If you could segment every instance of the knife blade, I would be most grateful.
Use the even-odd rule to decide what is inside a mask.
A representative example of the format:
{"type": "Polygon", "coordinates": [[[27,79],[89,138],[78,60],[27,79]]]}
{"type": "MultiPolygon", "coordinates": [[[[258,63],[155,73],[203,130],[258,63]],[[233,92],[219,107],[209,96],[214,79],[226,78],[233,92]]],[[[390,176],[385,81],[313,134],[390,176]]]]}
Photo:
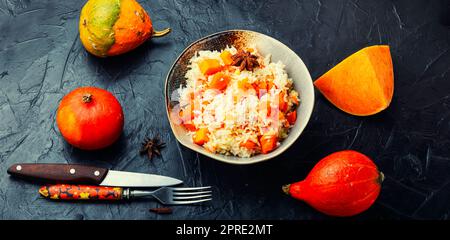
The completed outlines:
{"type": "Polygon", "coordinates": [[[104,186],[133,187],[159,187],[176,185],[182,183],[182,181],[178,179],[170,177],[158,175],[132,172],[117,171],[99,167],[76,164],[62,164],[42,163],[38,164],[28,163],[21,163],[13,165],[7,170],[8,174],[19,177],[33,179],[48,181],[52,181],[64,183],[93,184],[104,186]]]}

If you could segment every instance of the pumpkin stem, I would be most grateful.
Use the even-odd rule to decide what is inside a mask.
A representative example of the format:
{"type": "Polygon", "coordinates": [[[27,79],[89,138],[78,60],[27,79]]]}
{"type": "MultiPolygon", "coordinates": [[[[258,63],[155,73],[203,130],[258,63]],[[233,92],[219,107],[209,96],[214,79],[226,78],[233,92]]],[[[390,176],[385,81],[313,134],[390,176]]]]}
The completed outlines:
{"type": "Polygon", "coordinates": [[[385,176],[380,170],[378,180],[379,184],[380,184],[384,181],[385,177],[385,176]]]}
{"type": "Polygon", "coordinates": [[[283,185],[282,188],[283,192],[288,195],[291,195],[289,194],[290,188],[290,184],[286,184],[288,185],[283,185]]]}
{"type": "Polygon", "coordinates": [[[84,103],[88,103],[91,102],[92,98],[92,95],[88,93],[87,93],[83,95],[82,100],[84,103]]]}
{"type": "Polygon", "coordinates": [[[166,35],[171,32],[171,28],[167,28],[161,31],[155,31],[154,29],[152,36],[155,37],[161,37],[166,35]]]}

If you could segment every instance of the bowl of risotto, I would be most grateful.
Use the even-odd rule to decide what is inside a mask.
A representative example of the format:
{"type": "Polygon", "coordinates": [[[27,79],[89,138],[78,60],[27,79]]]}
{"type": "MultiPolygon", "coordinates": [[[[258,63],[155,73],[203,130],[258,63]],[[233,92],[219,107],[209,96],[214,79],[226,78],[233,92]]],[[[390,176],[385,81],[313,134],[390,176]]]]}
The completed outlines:
{"type": "Polygon", "coordinates": [[[165,90],[166,110],[173,133],[181,144],[213,159],[232,164],[251,164],[267,160],[278,156],[293,144],[299,137],[309,121],[314,105],[314,90],[311,77],[306,66],[297,54],[278,40],[258,32],[243,30],[230,30],[209,35],[194,42],[183,51],[171,68],[166,79],[165,90]]]}

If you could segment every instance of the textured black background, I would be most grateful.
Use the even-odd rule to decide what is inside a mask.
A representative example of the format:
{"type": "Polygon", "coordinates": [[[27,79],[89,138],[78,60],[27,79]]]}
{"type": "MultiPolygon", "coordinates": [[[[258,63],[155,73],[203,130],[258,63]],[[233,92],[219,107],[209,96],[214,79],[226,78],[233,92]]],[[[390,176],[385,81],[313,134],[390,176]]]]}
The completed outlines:
{"type": "Polygon", "coordinates": [[[85,1],[60,1],[0,0],[0,7],[0,179],[0,218],[5,219],[328,219],[303,203],[282,195],[280,185],[303,179],[317,161],[332,152],[345,149],[359,150],[372,158],[387,177],[380,196],[372,208],[353,219],[448,219],[450,209],[450,29],[448,25],[448,1],[386,1],[331,0],[277,1],[208,1],[166,0],[140,1],[151,17],[156,28],[170,27],[174,30],[169,36],[149,42],[132,53],[120,57],[101,59],[91,56],[83,48],[78,37],[78,16],[85,1]],[[164,80],[171,64],[189,43],[207,34],[234,28],[255,30],[277,38],[293,49],[304,60],[314,80],[348,55],[366,46],[377,44],[390,44],[395,70],[395,92],[393,102],[387,110],[373,117],[354,117],[339,111],[318,94],[312,117],[305,131],[296,143],[284,155],[265,163],[248,166],[227,165],[201,156],[179,145],[172,134],[165,114],[163,90],[164,80]],[[149,213],[148,209],[159,205],[152,201],[107,204],[103,203],[62,203],[47,201],[38,195],[38,185],[9,177],[6,173],[7,166],[19,162],[42,163],[47,162],[88,163],[115,169],[163,174],[183,179],[187,185],[214,185],[214,202],[201,206],[175,207],[175,214],[164,216],[149,213]],[[55,112],[61,98],[74,88],[87,85],[102,87],[114,93],[123,105],[126,119],[124,133],[118,143],[106,150],[95,152],[86,152],[75,149],[65,143],[59,133],[55,123],[55,112]],[[161,157],[150,161],[138,154],[139,145],[144,136],[158,132],[168,144],[161,157]]]}

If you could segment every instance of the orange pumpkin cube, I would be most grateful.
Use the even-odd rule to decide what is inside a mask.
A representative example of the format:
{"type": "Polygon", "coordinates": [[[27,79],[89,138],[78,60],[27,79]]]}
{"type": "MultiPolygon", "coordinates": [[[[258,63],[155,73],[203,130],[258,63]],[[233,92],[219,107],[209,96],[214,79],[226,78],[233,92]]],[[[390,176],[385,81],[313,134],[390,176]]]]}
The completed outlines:
{"type": "Polygon", "coordinates": [[[222,69],[222,67],[219,61],[220,60],[212,59],[206,59],[202,61],[198,64],[198,65],[202,74],[207,76],[210,75],[214,74],[218,72],[222,69]]]}
{"type": "Polygon", "coordinates": [[[263,135],[260,139],[261,148],[261,152],[264,154],[266,154],[274,150],[277,146],[277,140],[278,142],[277,136],[273,135],[263,135]]]}
{"type": "Polygon", "coordinates": [[[217,72],[213,77],[208,87],[219,90],[223,90],[227,88],[228,84],[229,83],[231,79],[230,76],[227,75],[221,72],[217,72]]]}
{"type": "Polygon", "coordinates": [[[220,55],[220,57],[226,66],[228,66],[232,64],[233,63],[232,54],[228,51],[224,50],[226,51],[223,51],[220,55]]]}
{"type": "Polygon", "coordinates": [[[254,150],[259,146],[256,143],[250,140],[248,140],[239,144],[241,145],[239,146],[244,147],[250,150],[254,150]]]}
{"type": "Polygon", "coordinates": [[[209,132],[207,128],[201,128],[197,130],[193,136],[193,141],[195,144],[202,145],[209,141],[208,134],[209,132]]]}

